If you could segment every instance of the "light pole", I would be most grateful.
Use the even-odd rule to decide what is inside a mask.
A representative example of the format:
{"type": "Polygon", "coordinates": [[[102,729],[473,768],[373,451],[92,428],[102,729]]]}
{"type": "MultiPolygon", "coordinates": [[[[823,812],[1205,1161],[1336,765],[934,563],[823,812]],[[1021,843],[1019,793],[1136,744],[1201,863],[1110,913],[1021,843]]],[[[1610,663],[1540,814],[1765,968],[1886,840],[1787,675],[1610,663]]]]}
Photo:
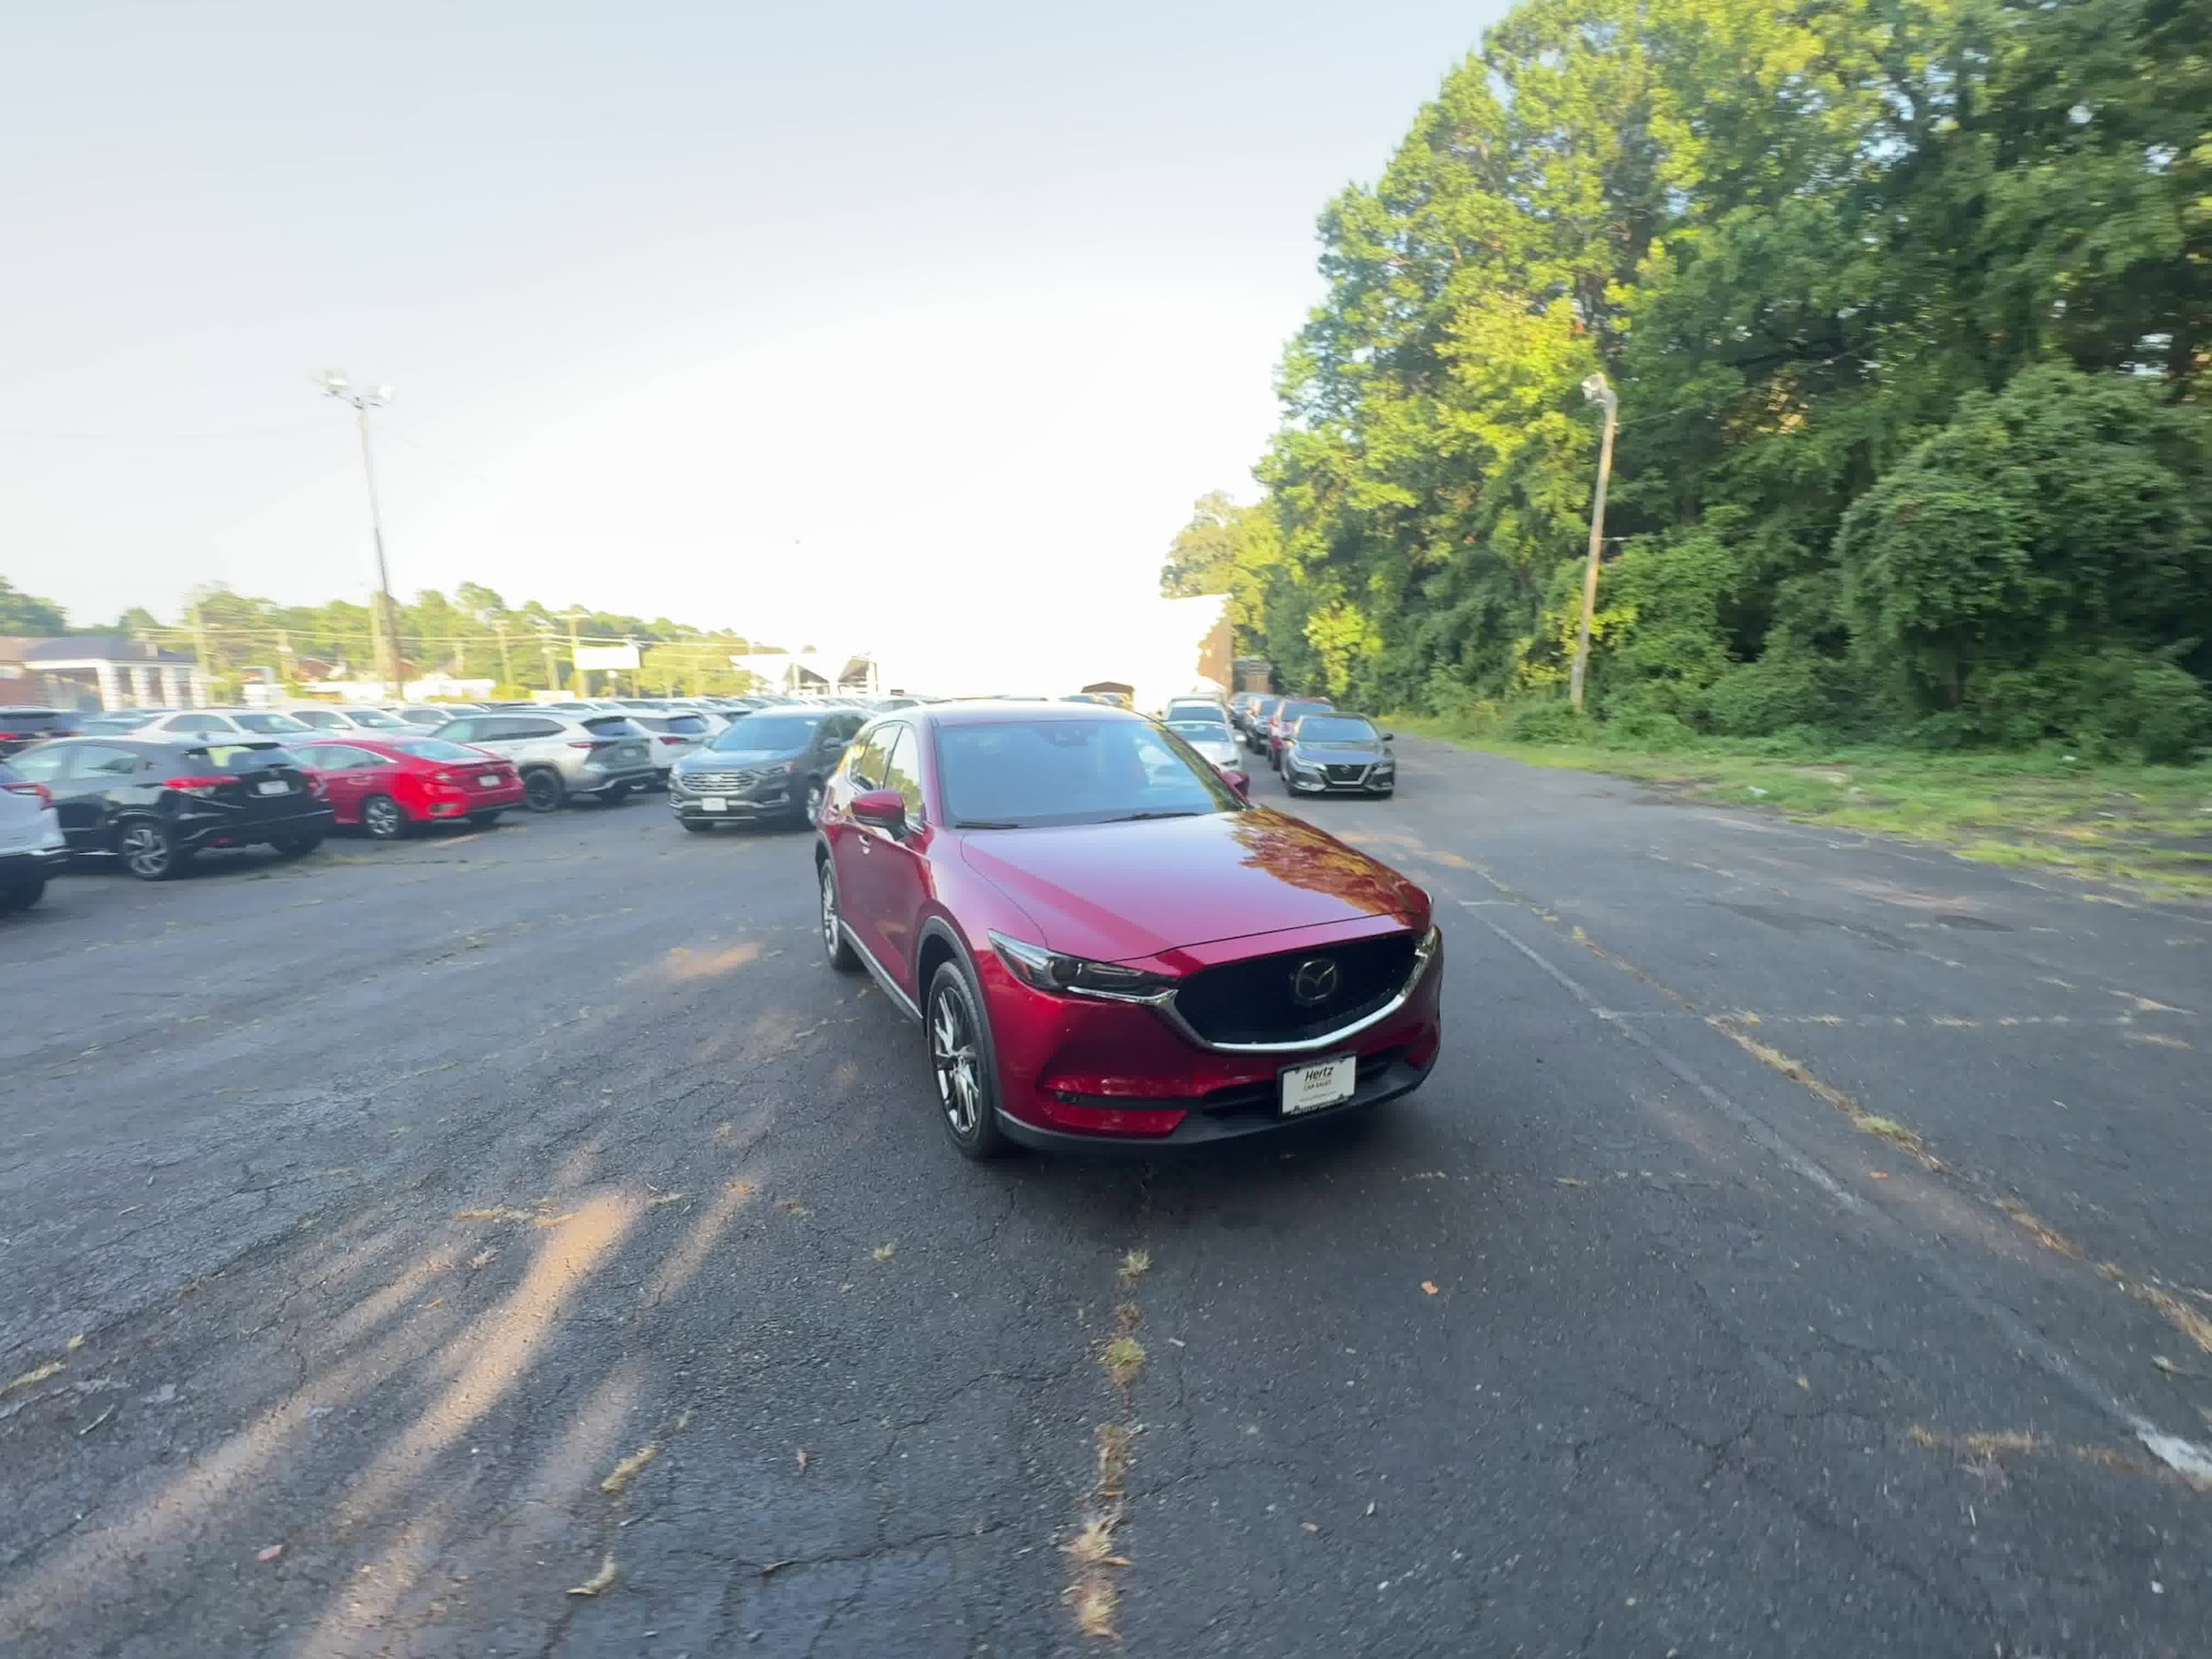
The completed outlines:
{"type": "Polygon", "coordinates": [[[1603,538],[1604,512],[1617,421],[1618,398],[1601,372],[1588,376],[1580,385],[1586,400],[1602,404],[1605,415],[1599,469],[1594,503],[1578,637],[1571,671],[1571,702],[1577,712],[1584,710],[1587,667],[1603,538]]]}
{"type": "Polygon", "coordinates": [[[394,389],[386,384],[366,388],[354,388],[342,371],[326,370],[316,379],[325,394],[351,404],[357,414],[371,513],[377,580],[373,616],[378,638],[374,642],[379,678],[385,683],[388,697],[403,697],[398,647],[396,610],[391,593],[375,483],[368,411],[390,403],[394,389]]]}

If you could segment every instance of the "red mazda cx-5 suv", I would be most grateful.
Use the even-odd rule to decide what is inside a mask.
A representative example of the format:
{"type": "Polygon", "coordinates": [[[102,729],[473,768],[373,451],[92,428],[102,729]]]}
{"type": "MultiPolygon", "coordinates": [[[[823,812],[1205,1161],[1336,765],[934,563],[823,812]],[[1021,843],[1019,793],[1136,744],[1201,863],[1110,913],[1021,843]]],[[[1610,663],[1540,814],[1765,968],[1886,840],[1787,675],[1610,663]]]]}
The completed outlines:
{"type": "Polygon", "coordinates": [[[963,1153],[982,1158],[1014,1141],[1038,1147],[1181,1143],[1232,1137],[1368,1106],[1415,1088],[1440,1050],[1440,940],[1425,892],[1379,862],[1299,820],[1249,804],[1172,733],[1133,714],[1089,705],[992,703],[910,708],[871,724],[851,744],[826,788],[816,848],[822,940],[833,967],[868,971],[896,1005],[922,1022],[945,1124],[963,1153]]]}

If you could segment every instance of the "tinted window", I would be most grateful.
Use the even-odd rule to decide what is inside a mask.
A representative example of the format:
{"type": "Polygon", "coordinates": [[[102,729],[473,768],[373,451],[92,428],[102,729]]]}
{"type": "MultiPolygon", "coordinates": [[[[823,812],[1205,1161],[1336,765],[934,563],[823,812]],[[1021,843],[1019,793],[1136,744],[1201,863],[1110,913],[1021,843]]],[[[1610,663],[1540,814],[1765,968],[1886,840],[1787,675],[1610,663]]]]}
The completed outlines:
{"type": "Polygon", "coordinates": [[[703,717],[696,715],[679,715],[662,719],[659,723],[660,729],[684,735],[703,735],[710,729],[710,723],[703,717]]]}
{"type": "Polygon", "coordinates": [[[404,708],[402,712],[407,721],[411,723],[434,726],[442,725],[461,711],[454,709],[442,709],[427,706],[404,708]]]}
{"type": "Polygon", "coordinates": [[[403,724],[393,716],[374,709],[357,709],[345,711],[347,717],[354,726],[365,729],[380,730],[396,728],[403,724]]]}
{"type": "Polygon", "coordinates": [[[232,717],[240,728],[257,733],[289,733],[304,732],[312,729],[288,715],[277,712],[244,712],[232,717]]]}
{"type": "Polygon", "coordinates": [[[503,719],[489,720],[478,729],[484,737],[498,740],[531,739],[559,735],[565,729],[559,722],[542,718],[510,718],[503,719]]]}
{"type": "Polygon", "coordinates": [[[481,762],[486,758],[483,755],[457,742],[438,738],[393,740],[390,747],[408,755],[437,762],[481,762]]]}
{"type": "Polygon", "coordinates": [[[57,780],[73,746],[61,744],[48,744],[18,752],[10,762],[21,779],[30,781],[50,783],[57,780]]]}
{"type": "Polygon", "coordinates": [[[641,730],[626,716],[610,715],[588,718],[580,722],[584,728],[600,737],[624,737],[642,735],[641,730]]]}
{"type": "Polygon", "coordinates": [[[320,729],[327,730],[338,728],[342,723],[336,711],[326,710],[302,710],[296,712],[295,718],[306,725],[320,729]]]}
{"type": "Polygon", "coordinates": [[[1365,718],[1327,715],[1306,715],[1298,721],[1296,736],[1301,742],[1344,742],[1373,743],[1379,740],[1374,726],[1365,718]]]}
{"type": "Polygon", "coordinates": [[[137,750],[113,745],[86,743],[72,746],[69,759],[69,775],[74,779],[127,777],[141,771],[144,757],[137,750]]]}
{"type": "Polygon", "coordinates": [[[482,734],[493,721],[462,718],[446,723],[440,727],[441,733],[447,740],[457,742],[466,742],[482,734]]]}
{"type": "Polygon", "coordinates": [[[817,715],[785,714],[754,714],[733,724],[714,738],[709,747],[717,750],[758,750],[774,752],[803,749],[810,745],[826,717],[817,715]]]}
{"type": "Polygon", "coordinates": [[[1059,719],[941,727],[937,749],[941,791],[954,824],[1010,827],[1111,821],[1151,816],[1191,816],[1242,808],[1213,768],[1148,723],[1127,719],[1059,719]]]}
{"type": "Polygon", "coordinates": [[[903,801],[909,819],[917,823],[924,820],[923,794],[918,775],[918,741],[910,727],[902,725],[894,728],[895,735],[887,763],[884,787],[898,793],[903,801]]]}
{"type": "Polygon", "coordinates": [[[73,730],[78,725],[77,717],[67,712],[53,710],[0,710],[0,729],[20,734],[73,730]]]}
{"type": "Polygon", "coordinates": [[[1286,700],[1280,704],[1277,712],[1286,728],[1305,714],[1327,710],[1330,705],[1323,702],[1286,700]]]}
{"type": "Polygon", "coordinates": [[[895,725],[887,725],[869,733],[865,739],[849,751],[845,764],[848,778],[856,790],[868,791],[886,787],[890,746],[902,728],[895,725]]]}

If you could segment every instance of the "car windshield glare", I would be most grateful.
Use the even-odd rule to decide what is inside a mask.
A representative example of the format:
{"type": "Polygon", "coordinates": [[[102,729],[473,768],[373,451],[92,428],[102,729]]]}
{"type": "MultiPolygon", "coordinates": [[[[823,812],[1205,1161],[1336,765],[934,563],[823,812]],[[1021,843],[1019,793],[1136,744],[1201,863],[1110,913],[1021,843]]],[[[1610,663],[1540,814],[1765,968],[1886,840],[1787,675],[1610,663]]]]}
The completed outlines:
{"type": "Polygon", "coordinates": [[[392,729],[399,727],[403,723],[381,710],[351,710],[344,711],[354,725],[368,729],[392,729]]]}
{"type": "Polygon", "coordinates": [[[1300,719],[1296,728],[1297,741],[1302,743],[1349,743],[1373,744],[1379,741],[1378,732],[1368,719],[1357,717],[1310,715],[1300,719]]]}
{"type": "Polygon", "coordinates": [[[388,747],[406,755],[435,762],[486,762],[488,757],[484,754],[459,743],[430,738],[390,741],[388,747]]]}
{"type": "Polygon", "coordinates": [[[313,729],[305,723],[282,712],[236,712],[230,717],[239,727],[246,731],[261,733],[304,733],[313,729]]]}
{"type": "Polygon", "coordinates": [[[819,716],[754,714],[734,722],[715,736],[707,747],[718,751],[746,750],[777,751],[801,749],[810,743],[824,718],[819,716]]]}
{"type": "Polygon", "coordinates": [[[946,804],[956,826],[1020,828],[1199,815],[1243,810],[1243,803],[1224,783],[1217,772],[1178,739],[1143,721],[1057,718],[945,726],[938,733],[939,770],[946,804]]]}

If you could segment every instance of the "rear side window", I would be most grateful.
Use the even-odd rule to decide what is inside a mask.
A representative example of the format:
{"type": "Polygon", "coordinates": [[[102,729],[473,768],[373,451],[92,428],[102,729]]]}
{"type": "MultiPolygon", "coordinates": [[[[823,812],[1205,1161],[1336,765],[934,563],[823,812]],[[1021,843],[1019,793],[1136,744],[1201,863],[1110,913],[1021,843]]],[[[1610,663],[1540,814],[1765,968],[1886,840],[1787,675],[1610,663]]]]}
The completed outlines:
{"type": "Polygon", "coordinates": [[[683,735],[703,735],[710,729],[708,722],[699,715],[678,715],[668,718],[660,723],[663,729],[683,735]]]}
{"type": "Polygon", "coordinates": [[[85,743],[73,746],[70,759],[70,776],[76,778],[129,777],[142,769],[142,756],[136,750],[112,744],[85,743]]]}
{"type": "Polygon", "coordinates": [[[583,728],[597,736],[609,737],[634,736],[641,734],[640,729],[626,716],[613,716],[610,715],[584,719],[581,723],[583,728]]]}
{"type": "Polygon", "coordinates": [[[475,728],[476,738],[487,741],[518,740],[559,735],[564,729],[558,722],[541,718],[509,718],[503,719],[488,719],[475,728]]]}
{"type": "Polygon", "coordinates": [[[396,740],[389,746],[405,754],[436,762],[484,762],[484,756],[457,742],[434,738],[396,740]]]}
{"type": "Polygon", "coordinates": [[[296,711],[294,718],[309,726],[320,729],[336,729],[342,723],[335,711],[326,710],[302,710],[296,711]]]}
{"type": "Polygon", "coordinates": [[[19,752],[12,759],[17,776],[25,780],[50,784],[58,778],[73,745],[48,744],[19,752]]]}
{"type": "Polygon", "coordinates": [[[325,743],[303,747],[298,750],[302,764],[311,768],[327,771],[335,771],[388,764],[383,758],[353,746],[336,743],[325,743]]]}

